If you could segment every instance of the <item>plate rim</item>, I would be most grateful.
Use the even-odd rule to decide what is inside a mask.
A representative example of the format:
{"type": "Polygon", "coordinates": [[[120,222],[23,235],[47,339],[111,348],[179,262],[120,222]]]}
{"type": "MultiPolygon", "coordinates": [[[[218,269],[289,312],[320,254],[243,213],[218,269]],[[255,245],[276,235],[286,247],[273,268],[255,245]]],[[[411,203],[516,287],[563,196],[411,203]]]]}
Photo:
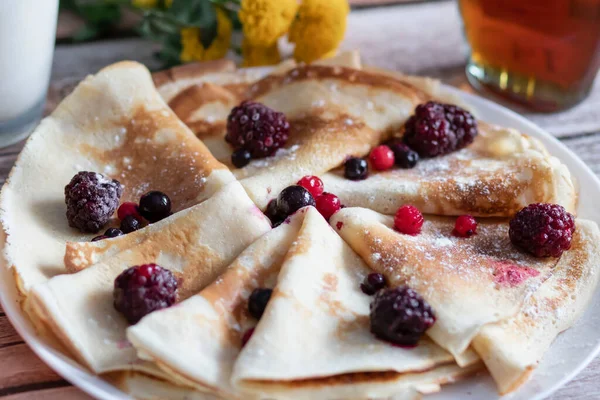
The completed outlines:
{"type": "MultiPolygon", "coordinates": [[[[81,390],[89,395],[103,400],[122,399],[133,399],[128,395],[115,386],[89,371],[66,355],[54,349],[40,337],[22,307],[15,287],[13,274],[4,257],[0,257],[0,302],[9,321],[30,349],[48,366],[63,378],[81,390]]],[[[518,129],[526,134],[531,134],[541,140],[545,146],[550,145],[549,153],[564,162],[573,165],[568,168],[573,175],[582,175],[594,182],[596,188],[600,191],[600,178],[570,149],[555,137],[520,114],[490,100],[445,84],[441,84],[440,88],[448,93],[459,96],[470,106],[476,110],[481,108],[486,109],[495,114],[507,116],[506,125],[515,124],[524,128],[518,129]],[[568,161],[559,155],[555,155],[556,149],[568,157],[568,161]]],[[[541,400],[549,396],[568,383],[593,361],[600,352],[600,341],[598,341],[592,351],[573,369],[552,385],[534,396],[531,400],[541,400]]],[[[5,237],[4,230],[0,230],[0,249],[4,249],[5,237]]],[[[248,69],[268,71],[268,67],[248,69]]],[[[582,187],[578,187],[578,194],[582,192],[582,187]]],[[[598,295],[597,289],[594,296],[598,295]]]]}

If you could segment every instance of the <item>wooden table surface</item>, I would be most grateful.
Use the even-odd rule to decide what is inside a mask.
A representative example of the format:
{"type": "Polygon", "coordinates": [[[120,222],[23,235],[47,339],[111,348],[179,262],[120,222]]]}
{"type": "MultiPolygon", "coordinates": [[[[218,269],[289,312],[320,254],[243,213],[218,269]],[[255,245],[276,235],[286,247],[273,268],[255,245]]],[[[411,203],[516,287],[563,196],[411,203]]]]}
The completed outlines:
{"type": "MultiPolygon", "coordinates": [[[[68,383],[42,363],[32,352],[14,330],[4,313],[0,310],[0,399],[5,400],[27,400],[34,399],[55,400],[88,399],[89,397],[68,383]]],[[[91,73],[108,64],[124,59],[133,59],[144,63],[152,69],[158,68],[159,64],[152,56],[155,49],[152,45],[139,39],[129,39],[80,45],[64,45],[56,48],[48,108],[52,108],[61,94],[87,74],[91,73]]],[[[591,123],[583,124],[576,124],[569,125],[568,132],[561,132],[563,143],[577,153],[582,159],[596,174],[600,175],[600,128],[594,128],[590,132],[591,123]]],[[[558,391],[551,399],[600,399],[600,359],[597,359],[570,383],[558,391]]],[[[400,63],[395,64],[397,68],[435,76],[449,83],[467,89],[463,71],[464,56],[443,58],[435,67],[429,65],[421,70],[400,63]]],[[[21,143],[0,150],[0,183],[4,182],[23,144],[21,143]]],[[[389,62],[389,57],[382,61],[377,58],[368,40],[363,48],[360,38],[354,42],[350,41],[350,46],[360,47],[366,61],[375,65],[389,62]]],[[[596,114],[591,116],[594,121],[600,118],[600,108],[592,107],[596,114]]],[[[350,24],[349,36],[352,32],[352,23],[360,25],[361,21],[357,19],[350,24]]],[[[569,117],[576,122],[589,116],[569,117]]],[[[596,99],[600,94],[600,85],[595,85],[596,99]]],[[[590,108],[591,98],[587,104],[583,104],[580,109],[590,108]]],[[[462,50],[457,49],[447,54],[453,54],[462,50]]],[[[406,15],[413,11],[407,8],[406,15]]]]}

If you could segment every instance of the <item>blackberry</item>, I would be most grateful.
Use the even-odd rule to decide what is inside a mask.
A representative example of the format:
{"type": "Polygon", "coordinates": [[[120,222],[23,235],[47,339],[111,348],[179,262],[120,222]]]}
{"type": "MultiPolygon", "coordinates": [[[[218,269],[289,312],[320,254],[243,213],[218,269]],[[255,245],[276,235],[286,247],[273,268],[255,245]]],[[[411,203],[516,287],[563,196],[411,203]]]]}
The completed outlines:
{"type": "Polygon", "coordinates": [[[428,329],[435,323],[436,318],[433,311],[427,302],[415,291],[407,286],[401,286],[399,287],[379,290],[376,294],[370,306],[370,320],[371,332],[379,338],[399,345],[410,346],[414,346],[425,332],[428,329]]]}
{"type": "Polygon", "coordinates": [[[421,157],[433,157],[446,154],[456,149],[457,145],[457,140],[456,133],[452,131],[450,122],[446,119],[443,105],[435,102],[429,102],[416,107],[414,115],[409,118],[405,125],[404,142],[418,153],[421,157]]]}
{"type": "Polygon", "coordinates": [[[115,309],[123,314],[130,324],[135,324],[146,315],[154,311],[168,307],[174,304],[177,299],[177,281],[171,272],[155,264],[147,264],[132,267],[124,271],[115,279],[113,295],[114,305],[115,309]]]}
{"type": "Polygon", "coordinates": [[[450,128],[456,135],[457,142],[456,149],[464,148],[465,147],[473,142],[478,133],[477,123],[473,115],[469,112],[455,105],[444,104],[444,110],[446,119],[450,122],[450,128]]]}
{"type": "Polygon", "coordinates": [[[569,213],[561,205],[542,203],[536,203],[528,206],[519,211],[510,222],[509,229],[509,236],[513,244],[519,248],[532,254],[537,257],[558,257],[565,251],[571,248],[572,236],[575,230],[575,220],[573,215],[569,213]]]}
{"type": "Polygon", "coordinates": [[[65,202],[67,206],[67,210],[66,215],[70,226],[88,233],[96,233],[107,223],[119,205],[119,200],[123,192],[123,186],[116,180],[108,178],[98,173],[83,171],[76,174],[65,188],[65,202]]]}
{"type": "Polygon", "coordinates": [[[260,103],[249,101],[245,101],[232,110],[228,117],[227,126],[227,133],[224,139],[236,149],[244,149],[248,151],[252,158],[262,158],[274,154],[276,150],[284,146],[288,139],[290,126],[284,114],[276,111],[260,103]]]}

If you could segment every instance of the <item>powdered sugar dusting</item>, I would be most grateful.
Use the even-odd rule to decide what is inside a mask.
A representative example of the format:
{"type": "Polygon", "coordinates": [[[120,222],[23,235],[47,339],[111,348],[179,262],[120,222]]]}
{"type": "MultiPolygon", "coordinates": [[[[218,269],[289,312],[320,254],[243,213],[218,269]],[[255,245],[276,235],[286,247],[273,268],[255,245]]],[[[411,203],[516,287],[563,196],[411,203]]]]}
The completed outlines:
{"type": "MultiPolygon", "coordinates": [[[[447,304],[448,299],[452,299],[455,306],[463,301],[469,302],[476,298],[480,301],[478,308],[489,312],[495,316],[507,316],[519,301],[523,301],[549,274],[557,260],[537,259],[521,252],[512,245],[508,237],[508,224],[494,221],[482,221],[479,226],[479,233],[471,238],[460,238],[453,236],[454,218],[428,217],[424,223],[422,233],[415,236],[401,234],[377,224],[365,224],[360,228],[361,235],[368,244],[370,250],[367,262],[375,271],[383,273],[393,285],[407,284],[415,289],[435,307],[447,304]],[[501,268],[508,264],[511,269],[501,268]]],[[[465,302],[464,307],[470,307],[465,302]]]]}
{"type": "Polygon", "coordinates": [[[257,168],[272,168],[275,163],[281,160],[286,159],[292,161],[296,159],[296,153],[300,146],[296,144],[288,148],[279,148],[273,156],[261,159],[253,160],[249,165],[250,167],[257,168]]]}

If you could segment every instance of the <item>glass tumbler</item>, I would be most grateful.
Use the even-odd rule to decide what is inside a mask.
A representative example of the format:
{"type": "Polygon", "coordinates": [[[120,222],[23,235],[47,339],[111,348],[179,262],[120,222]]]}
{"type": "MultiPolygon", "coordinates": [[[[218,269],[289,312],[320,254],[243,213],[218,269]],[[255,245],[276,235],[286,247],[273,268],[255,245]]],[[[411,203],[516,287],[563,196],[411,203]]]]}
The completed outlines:
{"type": "Polygon", "coordinates": [[[50,77],[56,32],[58,0],[1,0],[0,5],[0,147],[4,147],[19,141],[28,135],[38,122],[42,114],[50,77]]]}
{"type": "Polygon", "coordinates": [[[470,83],[477,89],[486,89],[537,111],[550,112],[566,109],[580,102],[588,95],[600,65],[600,0],[458,0],[463,20],[465,34],[471,50],[466,71],[470,83]]]}

